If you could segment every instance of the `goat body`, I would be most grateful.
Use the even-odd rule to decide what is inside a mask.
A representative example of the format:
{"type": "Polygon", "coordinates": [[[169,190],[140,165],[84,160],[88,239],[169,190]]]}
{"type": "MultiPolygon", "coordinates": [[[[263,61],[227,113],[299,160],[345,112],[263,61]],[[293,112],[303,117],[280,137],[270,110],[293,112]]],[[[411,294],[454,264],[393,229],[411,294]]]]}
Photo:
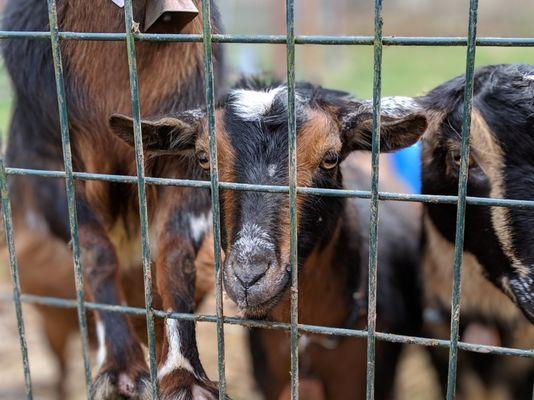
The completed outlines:
{"type": "MultiPolygon", "coordinates": [[[[126,46],[122,42],[63,40],[61,46],[64,68],[74,171],[135,176],[134,150],[110,132],[107,119],[112,112],[127,112],[131,110],[126,46]]],[[[143,295],[137,192],[135,186],[99,181],[76,181],[75,186],[82,262],[89,299],[98,303],[144,305],[143,295]]],[[[6,155],[8,166],[48,170],[62,170],[63,162],[56,92],[50,43],[37,40],[19,39],[7,41],[3,50],[6,67],[12,79],[16,99],[6,155]]],[[[147,191],[152,254],[155,265],[156,287],[155,308],[191,313],[194,309],[195,271],[194,262],[209,227],[210,204],[208,191],[188,188],[150,187],[147,191]]],[[[32,247],[18,246],[23,290],[27,292],[74,298],[74,292],[68,245],[70,238],[64,184],[62,180],[26,176],[9,178],[17,243],[29,243],[44,250],[56,248],[54,255],[62,260],[39,258],[42,252],[23,251],[32,247]]],[[[158,43],[136,42],[140,107],[143,115],[154,115],[199,107],[203,104],[202,43],[158,43]]],[[[138,336],[144,337],[144,326],[121,313],[96,312],[101,362],[92,390],[95,399],[143,396],[148,392],[147,377],[148,370],[138,336]]],[[[216,386],[208,380],[199,361],[192,322],[167,320],[164,328],[158,323],[160,390],[162,395],[189,395],[193,392],[216,397],[216,386]]],[[[58,0],[58,23],[61,31],[88,32],[124,32],[124,11],[110,1],[58,0]]],[[[4,29],[18,31],[48,31],[48,14],[45,0],[10,0],[6,7],[4,29]]],[[[160,157],[146,160],[146,174],[167,177],[196,179],[201,170],[182,159],[160,157]]],[[[57,357],[63,358],[66,338],[74,327],[70,322],[67,328],[47,332],[57,357]]],[[[143,27],[146,0],[133,0],[134,18],[143,27]]],[[[201,33],[201,18],[197,18],[182,28],[181,33],[201,33]]],[[[215,44],[215,69],[220,73],[221,51],[215,44]]],[[[213,5],[213,30],[219,30],[218,15],[213,5]]],[[[205,283],[209,269],[203,268],[198,279],[205,283]]],[[[43,309],[46,320],[53,310],[43,309]]],[[[72,314],[65,313],[72,322],[72,314]]]]}

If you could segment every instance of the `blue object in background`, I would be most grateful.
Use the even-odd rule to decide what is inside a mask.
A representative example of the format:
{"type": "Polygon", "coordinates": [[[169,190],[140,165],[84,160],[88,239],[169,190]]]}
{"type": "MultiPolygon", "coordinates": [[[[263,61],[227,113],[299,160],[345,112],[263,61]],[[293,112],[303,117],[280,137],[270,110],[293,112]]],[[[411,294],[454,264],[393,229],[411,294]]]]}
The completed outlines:
{"type": "Polygon", "coordinates": [[[410,187],[412,193],[421,193],[421,146],[420,142],[418,142],[410,147],[409,147],[391,155],[392,164],[396,172],[410,187]]]}

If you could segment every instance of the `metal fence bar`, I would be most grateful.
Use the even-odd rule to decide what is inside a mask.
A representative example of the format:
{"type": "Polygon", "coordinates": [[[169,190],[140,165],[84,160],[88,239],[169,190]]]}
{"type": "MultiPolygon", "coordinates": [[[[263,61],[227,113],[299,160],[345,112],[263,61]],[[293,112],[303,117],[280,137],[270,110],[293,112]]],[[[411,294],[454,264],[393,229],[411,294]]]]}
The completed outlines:
{"type": "Polygon", "coordinates": [[[290,370],[291,400],[297,400],[299,397],[299,365],[298,342],[299,338],[298,325],[298,252],[297,232],[298,227],[296,201],[297,199],[297,155],[296,150],[297,146],[295,104],[295,45],[294,22],[294,0],[286,0],[286,27],[287,43],[286,47],[287,67],[287,88],[288,104],[287,108],[288,124],[288,183],[290,235],[290,253],[289,258],[291,273],[290,302],[290,370]]]}
{"type": "Polygon", "coordinates": [[[457,368],[461,295],[461,270],[462,266],[465,226],[465,215],[468,174],[468,164],[470,144],[470,133],[475,61],[478,0],[470,0],[468,30],[468,43],[466,61],[466,76],[465,81],[461,149],[461,157],[458,188],[458,199],[456,223],[453,277],[453,287],[451,295],[451,328],[447,388],[447,400],[453,400],[455,396],[457,368]]]}
{"type": "MultiPolygon", "coordinates": [[[[439,204],[457,204],[458,195],[437,195],[411,194],[388,192],[378,192],[379,200],[428,203],[439,204]]],[[[525,200],[490,198],[467,196],[466,203],[470,205],[513,208],[518,209],[534,209],[534,200],[525,200]]],[[[341,197],[371,199],[371,191],[361,190],[332,189],[303,187],[296,187],[297,194],[318,195],[332,197],[341,197]]],[[[240,191],[251,191],[273,193],[288,193],[289,186],[266,185],[224,182],[219,182],[219,188],[240,191]]],[[[167,186],[203,188],[211,188],[211,182],[207,181],[167,178],[145,177],[145,184],[167,186]]],[[[98,180],[118,183],[133,184],[137,183],[137,177],[124,175],[114,175],[79,172],[73,172],[74,179],[83,180],[98,180]]],[[[65,172],[15,168],[7,168],[6,175],[25,175],[40,176],[50,178],[65,178],[65,172]]]]}
{"type": "Polygon", "coordinates": [[[152,278],[150,250],[148,232],[148,221],[144,166],[143,141],[142,137],[138,81],[135,41],[133,37],[134,27],[132,4],[132,0],[126,0],[125,5],[124,12],[126,35],[126,40],[129,74],[131,98],[131,105],[133,121],[136,169],[137,171],[137,182],[139,202],[139,213],[141,233],[141,243],[143,263],[144,283],[144,291],[146,314],[146,321],[148,341],[150,378],[151,382],[151,392],[153,400],[158,398],[158,387],[154,329],[152,278]]]}
{"type": "Polygon", "coordinates": [[[217,145],[215,127],[214,86],[211,36],[212,34],[211,19],[210,0],[202,0],[202,12],[204,59],[204,72],[205,92],[208,117],[209,150],[210,158],[210,182],[212,209],[213,239],[214,253],[214,263],[216,286],[216,307],[217,323],[216,327],[218,359],[219,391],[219,400],[225,400],[226,394],[225,360],[223,310],[223,302],[222,285],[223,277],[221,265],[220,213],[217,145]]]}
{"type": "MultiPolygon", "coordinates": [[[[384,36],[382,41],[384,46],[433,46],[450,47],[467,46],[468,37],[414,37],[384,36]]],[[[295,35],[294,43],[298,45],[357,45],[372,46],[374,42],[374,36],[359,35],[350,36],[342,35],[295,35]]],[[[212,34],[212,41],[218,43],[243,43],[266,44],[287,44],[287,35],[257,35],[235,34],[212,34]]],[[[63,40],[110,41],[123,41],[127,38],[125,33],[72,32],[59,32],[59,38],[63,40]]],[[[200,34],[169,34],[135,33],[134,38],[138,41],[171,42],[202,42],[204,37],[200,34]]],[[[519,38],[481,37],[476,39],[476,45],[482,47],[534,47],[534,38],[519,38]]],[[[26,38],[46,40],[50,38],[49,32],[31,31],[0,31],[0,39],[19,39],[26,38]]]]}
{"type": "Polygon", "coordinates": [[[381,82],[382,60],[382,0],[375,0],[374,29],[374,55],[373,100],[372,131],[372,157],[370,214],[369,237],[369,261],[368,284],[367,349],[367,371],[366,394],[367,400],[374,400],[374,394],[375,368],[376,320],[377,316],[376,303],[378,247],[378,200],[379,162],[380,142],[381,82]]]}
{"type": "Polygon", "coordinates": [[[25,330],[21,302],[21,292],[18,267],[16,256],[11,208],[9,198],[7,178],[3,155],[0,158],[0,193],[1,197],[3,221],[8,251],[10,271],[13,288],[12,293],[17,323],[18,334],[22,360],[25,384],[26,398],[29,400],[33,399],[33,393],[28,352],[25,334],[25,330]]]}
{"type": "MultiPolygon", "coordinates": [[[[534,349],[519,349],[458,342],[458,348],[462,350],[479,353],[530,358],[534,358],[534,349]]],[[[427,347],[441,347],[446,348],[450,347],[450,340],[417,337],[411,336],[387,333],[377,331],[374,336],[381,341],[420,345],[427,347]]],[[[367,338],[367,330],[327,327],[304,324],[298,324],[299,332],[332,336],[338,336],[358,338],[367,338]]],[[[249,328],[257,328],[290,331],[292,324],[266,320],[252,320],[235,317],[224,317],[223,323],[227,324],[238,325],[249,328]]],[[[72,300],[36,295],[22,294],[20,298],[22,303],[29,303],[61,308],[76,308],[76,301],[72,300]]],[[[179,320],[213,323],[217,323],[217,315],[168,312],[161,310],[154,310],[154,316],[161,318],[171,318],[179,320]]],[[[146,315],[146,310],[142,308],[89,302],[85,302],[86,309],[97,310],[134,315],[146,315]]],[[[0,301],[13,301],[14,297],[9,294],[0,292],[0,301]]]]}
{"type": "Polygon", "coordinates": [[[88,334],[86,314],[84,303],[84,280],[83,271],[80,259],[81,254],[78,233],[78,225],[73,172],[66,94],[64,81],[63,66],[58,31],[57,9],[55,0],[48,0],[48,9],[50,36],[56,86],[60,127],[64,164],[69,226],[71,238],[71,245],[73,258],[77,304],[77,310],[82,348],[82,355],[84,367],[86,389],[88,398],[90,398],[91,372],[89,359],[88,340],[88,334]]]}

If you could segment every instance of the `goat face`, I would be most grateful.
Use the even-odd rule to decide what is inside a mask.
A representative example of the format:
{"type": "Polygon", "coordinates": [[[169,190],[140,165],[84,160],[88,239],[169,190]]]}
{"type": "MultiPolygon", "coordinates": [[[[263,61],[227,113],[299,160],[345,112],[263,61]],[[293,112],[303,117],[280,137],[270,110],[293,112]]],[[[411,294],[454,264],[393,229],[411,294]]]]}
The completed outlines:
{"type": "MultiPolygon", "coordinates": [[[[290,273],[289,254],[289,202],[287,194],[259,192],[221,190],[222,243],[225,252],[224,275],[225,289],[229,295],[249,317],[265,316],[287,293],[290,273]]],[[[287,86],[270,86],[255,82],[245,81],[231,91],[215,113],[219,176],[222,182],[271,185],[288,185],[288,155],[287,86]]],[[[342,179],[339,164],[352,150],[369,150],[371,146],[372,105],[368,102],[357,101],[345,93],[325,89],[306,84],[298,84],[296,92],[297,162],[297,183],[299,187],[342,188],[342,179]]],[[[204,170],[209,171],[208,140],[205,117],[202,112],[189,112],[170,118],[143,122],[143,137],[146,151],[196,155],[197,161],[204,170]]],[[[298,260],[301,267],[312,250],[326,244],[334,235],[342,207],[340,198],[298,194],[297,202],[298,234],[298,260]]],[[[415,110],[416,103],[387,101],[381,121],[381,151],[391,151],[408,146],[417,141],[426,128],[426,117],[415,110]]],[[[132,143],[131,119],[116,115],[111,118],[111,126],[118,135],[132,143]]]]}
{"type": "MultiPolygon", "coordinates": [[[[477,71],[475,78],[468,180],[468,195],[486,197],[514,199],[534,199],[534,67],[524,65],[506,66],[489,66],[477,71]]],[[[486,277],[509,296],[522,310],[530,320],[534,320],[534,242],[531,237],[534,224],[534,211],[525,209],[468,205],[466,213],[465,249],[473,254],[482,266],[486,277]]],[[[420,100],[425,109],[429,110],[429,128],[423,139],[423,192],[430,194],[456,194],[458,189],[458,174],[460,159],[460,142],[463,111],[463,94],[465,79],[462,75],[436,88],[420,100]]],[[[427,204],[427,216],[440,233],[450,242],[454,243],[456,206],[427,204]]]]}

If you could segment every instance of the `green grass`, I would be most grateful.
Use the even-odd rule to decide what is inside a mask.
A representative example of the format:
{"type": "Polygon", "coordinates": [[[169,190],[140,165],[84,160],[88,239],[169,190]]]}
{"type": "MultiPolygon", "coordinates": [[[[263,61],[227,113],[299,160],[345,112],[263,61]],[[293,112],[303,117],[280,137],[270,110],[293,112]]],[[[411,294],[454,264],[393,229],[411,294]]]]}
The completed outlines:
{"type": "MultiPolygon", "coordinates": [[[[422,94],[443,82],[455,76],[465,73],[466,48],[462,47],[385,47],[383,53],[382,96],[395,95],[413,96],[422,94]]],[[[339,69],[324,77],[324,85],[345,89],[358,96],[367,98],[372,96],[373,66],[373,52],[372,48],[359,47],[352,49],[348,55],[350,61],[342,63],[339,69]]],[[[511,63],[521,63],[534,64],[534,48],[493,48],[477,48],[476,65],[478,67],[490,64],[511,63]]]]}
{"type": "Polygon", "coordinates": [[[0,134],[2,138],[4,138],[8,129],[9,121],[11,115],[12,97],[12,92],[10,87],[9,82],[5,69],[0,60],[0,134]]]}
{"type": "MultiPolygon", "coordinates": [[[[385,47],[383,55],[382,96],[401,95],[410,96],[419,95],[455,76],[465,72],[465,47],[385,47]]],[[[372,94],[373,70],[373,48],[369,46],[340,46],[336,47],[314,46],[298,46],[296,63],[297,79],[307,79],[328,87],[346,90],[362,98],[370,98],[372,94]]],[[[525,63],[534,64],[534,48],[494,48],[484,47],[477,49],[476,66],[503,63],[525,63]]],[[[7,132],[11,113],[12,95],[4,67],[0,65],[0,132],[7,132]]],[[[250,47],[265,72],[271,70],[276,63],[283,62],[285,67],[285,60],[276,60],[267,46],[250,47]]],[[[239,65],[229,66],[228,70],[238,69],[239,65]]],[[[239,62],[229,57],[230,64],[239,62]]],[[[234,49],[227,47],[230,53],[234,49]]]]}

